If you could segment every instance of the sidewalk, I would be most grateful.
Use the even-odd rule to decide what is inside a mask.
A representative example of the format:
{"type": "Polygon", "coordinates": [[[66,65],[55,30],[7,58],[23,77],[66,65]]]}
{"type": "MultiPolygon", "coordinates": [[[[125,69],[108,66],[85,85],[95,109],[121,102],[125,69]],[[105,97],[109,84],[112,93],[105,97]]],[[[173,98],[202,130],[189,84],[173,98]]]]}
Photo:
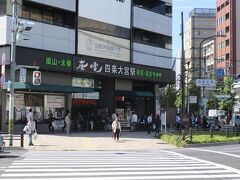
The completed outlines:
{"type": "Polygon", "coordinates": [[[28,146],[28,137],[26,134],[24,137],[24,148],[30,150],[41,150],[45,151],[52,150],[66,151],[89,150],[136,150],[159,149],[163,149],[176,148],[175,146],[171,145],[165,143],[159,139],[154,137],[154,133],[148,135],[147,132],[122,132],[119,142],[113,140],[111,132],[84,132],[82,133],[73,133],[69,135],[63,134],[39,134],[37,139],[33,141],[34,146],[28,146]]]}

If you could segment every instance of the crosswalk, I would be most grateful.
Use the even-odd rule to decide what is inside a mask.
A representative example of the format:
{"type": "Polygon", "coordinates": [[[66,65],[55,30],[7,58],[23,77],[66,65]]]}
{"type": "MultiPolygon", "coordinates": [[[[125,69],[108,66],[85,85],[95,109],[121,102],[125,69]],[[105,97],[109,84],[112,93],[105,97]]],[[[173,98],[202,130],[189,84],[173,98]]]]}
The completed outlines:
{"type": "Polygon", "coordinates": [[[236,169],[226,166],[198,159],[169,151],[160,150],[158,151],[53,151],[49,152],[43,151],[39,152],[33,151],[24,154],[24,158],[14,161],[0,176],[1,180],[24,180],[28,179],[41,180],[51,180],[55,179],[62,180],[155,180],[168,179],[166,180],[175,179],[240,179],[240,171],[236,169]]]}

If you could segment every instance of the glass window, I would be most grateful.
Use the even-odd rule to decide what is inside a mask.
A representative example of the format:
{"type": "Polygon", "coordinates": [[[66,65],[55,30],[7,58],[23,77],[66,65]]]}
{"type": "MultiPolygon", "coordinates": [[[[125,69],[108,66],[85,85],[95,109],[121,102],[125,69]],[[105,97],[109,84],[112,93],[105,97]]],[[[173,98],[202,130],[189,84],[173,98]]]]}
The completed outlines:
{"type": "Polygon", "coordinates": [[[172,16],[172,5],[163,1],[157,0],[133,0],[133,4],[138,7],[147,9],[154,12],[164,15],[168,16],[172,16]]]}
{"type": "Polygon", "coordinates": [[[44,98],[44,119],[48,119],[50,116],[51,114],[54,119],[64,119],[65,107],[65,97],[63,96],[49,95],[45,95],[44,98]]]}
{"type": "Polygon", "coordinates": [[[22,17],[28,19],[36,21],[41,22],[63,26],[71,28],[75,28],[75,13],[73,12],[68,11],[56,8],[51,7],[46,5],[40,4],[27,0],[23,0],[23,6],[22,17]]]}
{"type": "Polygon", "coordinates": [[[70,13],[66,13],[64,17],[64,25],[67,27],[74,27],[75,25],[75,18],[73,18],[74,16],[73,12],[72,14],[70,13]]]}
{"type": "Polygon", "coordinates": [[[43,22],[45,22],[51,24],[53,23],[53,19],[52,10],[50,9],[46,10],[44,10],[43,13],[43,22]]]}
{"type": "Polygon", "coordinates": [[[101,80],[92,79],[88,78],[81,78],[75,77],[73,78],[72,79],[72,86],[75,87],[79,87],[90,88],[101,89],[101,80]]]}
{"type": "Polygon", "coordinates": [[[23,18],[30,19],[30,11],[29,7],[23,6],[22,16],[23,18]]]}
{"type": "Polygon", "coordinates": [[[63,25],[63,14],[59,13],[61,12],[56,11],[55,13],[54,11],[53,20],[54,24],[59,25],[63,25]]]}
{"type": "Polygon", "coordinates": [[[40,9],[34,8],[30,8],[30,18],[31,20],[40,21],[41,23],[42,19],[42,13],[40,9]]]}
{"type": "Polygon", "coordinates": [[[154,46],[156,46],[162,48],[171,48],[172,46],[172,39],[171,37],[160,34],[155,33],[139,29],[135,28],[133,30],[133,37],[135,42],[137,42],[147,44],[154,46]]]}
{"type": "Polygon", "coordinates": [[[7,0],[0,0],[0,15],[6,15],[6,14],[7,0]]]}

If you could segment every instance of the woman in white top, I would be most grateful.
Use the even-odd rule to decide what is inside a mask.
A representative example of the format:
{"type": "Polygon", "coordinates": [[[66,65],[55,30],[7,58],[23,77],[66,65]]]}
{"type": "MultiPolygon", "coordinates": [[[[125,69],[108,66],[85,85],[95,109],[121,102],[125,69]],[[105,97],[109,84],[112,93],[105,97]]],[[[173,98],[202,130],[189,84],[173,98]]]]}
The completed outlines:
{"type": "Polygon", "coordinates": [[[112,128],[114,135],[114,140],[116,140],[116,137],[119,142],[119,138],[121,131],[121,125],[119,121],[118,122],[118,118],[116,114],[113,114],[112,116],[113,120],[114,120],[112,124],[112,128]]]}
{"type": "Polygon", "coordinates": [[[68,109],[66,112],[65,118],[66,128],[66,133],[69,134],[71,125],[70,112],[68,109]]]}
{"type": "Polygon", "coordinates": [[[33,116],[32,109],[29,109],[29,111],[26,116],[27,120],[27,127],[26,132],[29,136],[29,146],[33,145],[32,141],[32,137],[35,131],[36,131],[35,122],[33,119],[33,116]]]}

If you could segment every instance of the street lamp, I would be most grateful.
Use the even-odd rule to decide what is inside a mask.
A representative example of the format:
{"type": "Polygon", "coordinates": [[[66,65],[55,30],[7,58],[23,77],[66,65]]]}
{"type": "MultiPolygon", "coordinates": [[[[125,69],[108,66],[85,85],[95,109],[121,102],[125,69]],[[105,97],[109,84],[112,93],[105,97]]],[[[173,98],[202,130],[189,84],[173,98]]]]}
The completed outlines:
{"type": "MultiPolygon", "coordinates": [[[[219,35],[218,34],[204,38],[200,43],[199,50],[199,79],[201,79],[202,77],[202,66],[201,62],[202,58],[202,46],[204,42],[205,41],[213,38],[220,37],[224,38],[227,36],[225,35],[219,35]]],[[[201,96],[204,100],[205,92],[204,94],[205,89],[204,85],[202,88],[200,87],[201,88],[200,91],[199,100],[200,98],[201,96]]],[[[204,76],[203,78],[205,78],[206,70],[206,59],[204,56],[204,65],[203,63],[204,67],[203,65],[204,76]]],[[[206,116],[206,105],[204,101],[203,104],[203,116],[206,116]]],[[[214,47],[216,50],[216,43],[215,41],[215,47],[214,47]]],[[[215,53],[216,55],[216,51],[215,49],[215,53]]],[[[215,59],[214,60],[215,62],[215,59]]]]}
{"type": "Polygon", "coordinates": [[[10,70],[10,81],[9,85],[10,90],[9,101],[9,113],[8,130],[9,136],[10,134],[9,146],[12,146],[13,144],[13,128],[14,110],[14,88],[15,76],[16,64],[15,60],[16,50],[16,43],[18,39],[19,33],[21,33],[24,31],[30,31],[34,25],[34,23],[25,21],[22,21],[18,22],[17,13],[17,4],[16,0],[12,0],[12,7],[13,5],[12,12],[12,21],[11,40],[11,51],[10,70]]]}

